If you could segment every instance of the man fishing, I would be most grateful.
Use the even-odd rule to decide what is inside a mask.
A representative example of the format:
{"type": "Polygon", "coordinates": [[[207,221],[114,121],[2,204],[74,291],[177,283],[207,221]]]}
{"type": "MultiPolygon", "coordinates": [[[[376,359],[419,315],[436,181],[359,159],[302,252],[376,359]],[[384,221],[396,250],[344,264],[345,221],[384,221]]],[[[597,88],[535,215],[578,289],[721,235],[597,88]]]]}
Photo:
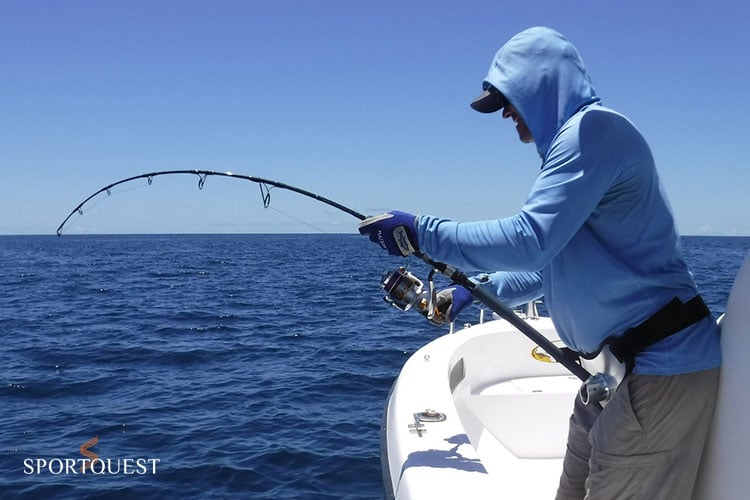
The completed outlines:
{"type": "MultiPolygon", "coordinates": [[[[406,256],[417,251],[434,260],[460,268],[489,271],[475,280],[508,303],[518,303],[542,295],[562,341],[583,356],[594,355],[606,344],[628,368],[628,374],[600,414],[577,402],[570,423],[568,443],[557,499],[690,499],[714,407],[721,359],[717,326],[699,295],[680,250],[679,235],[647,142],[625,116],[603,106],[593,87],[577,49],[554,29],[535,27],[517,34],[499,49],[492,62],[480,95],[470,106],[483,114],[502,111],[502,117],[512,119],[521,142],[534,144],[543,162],[540,172],[522,209],[515,215],[492,220],[462,222],[396,211],[363,220],[358,229],[392,254],[406,256]]],[[[450,321],[471,301],[471,293],[458,285],[442,294],[450,321]]]]}

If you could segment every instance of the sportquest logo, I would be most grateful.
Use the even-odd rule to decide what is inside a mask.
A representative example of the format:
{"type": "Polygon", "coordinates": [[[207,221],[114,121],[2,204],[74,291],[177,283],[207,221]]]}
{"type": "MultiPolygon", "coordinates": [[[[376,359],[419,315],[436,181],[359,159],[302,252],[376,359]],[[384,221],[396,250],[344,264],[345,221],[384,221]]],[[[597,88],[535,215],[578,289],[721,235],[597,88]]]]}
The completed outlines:
{"type": "Polygon", "coordinates": [[[94,438],[88,441],[81,445],[79,449],[81,454],[89,458],[89,460],[84,462],[81,467],[81,472],[84,474],[87,468],[91,469],[91,465],[92,461],[97,460],[98,455],[88,449],[98,443],[98,436],[95,436],[94,438]]]}
{"type": "Polygon", "coordinates": [[[99,443],[98,435],[90,440],[80,445],[79,451],[85,458],[26,458],[23,462],[23,474],[28,475],[39,475],[43,474],[58,475],[84,475],[88,474],[99,475],[156,475],[160,458],[99,458],[98,454],[89,449],[99,443]]]}

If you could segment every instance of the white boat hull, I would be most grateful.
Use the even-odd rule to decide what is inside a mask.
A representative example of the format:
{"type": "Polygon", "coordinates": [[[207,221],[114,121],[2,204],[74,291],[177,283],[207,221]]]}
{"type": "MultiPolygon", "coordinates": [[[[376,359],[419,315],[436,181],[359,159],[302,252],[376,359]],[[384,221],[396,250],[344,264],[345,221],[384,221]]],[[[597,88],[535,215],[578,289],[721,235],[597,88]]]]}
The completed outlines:
{"type": "MultiPolygon", "coordinates": [[[[552,499],[557,489],[567,437],[568,422],[581,382],[558,364],[541,361],[532,355],[535,345],[504,320],[494,320],[438,338],[420,349],[407,360],[391,392],[384,415],[383,462],[386,497],[400,499],[552,499]],[[420,417],[431,417],[433,413],[445,415],[444,421],[420,421],[420,417]]],[[[750,370],[742,360],[750,355],[750,339],[746,325],[750,324],[750,261],[748,257],[739,273],[721,324],[724,363],[715,419],[698,479],[695,500],[742,498],[750,488],[750,476],[747,472],[750,438],[739,430],[750,411],[750,397],[744,383],[750,375],[750,370]]],[[[550,340],[557,341],[557,336],[549,318],[527,320],[550,340]]]]}
{"type": "Polygon", "coordinates": [[[750,253],[737,275],[728,300],[726,312],[719,322],[722,339],[722,349],[723,363],[715,413],[702,460],[694,495],[696,500],[717,500],[747,498],[750,490],[750,436],[744,429],[750,412],[750,392],[747,388],[747,383],[750,378],[750,295],[750,253]]]}

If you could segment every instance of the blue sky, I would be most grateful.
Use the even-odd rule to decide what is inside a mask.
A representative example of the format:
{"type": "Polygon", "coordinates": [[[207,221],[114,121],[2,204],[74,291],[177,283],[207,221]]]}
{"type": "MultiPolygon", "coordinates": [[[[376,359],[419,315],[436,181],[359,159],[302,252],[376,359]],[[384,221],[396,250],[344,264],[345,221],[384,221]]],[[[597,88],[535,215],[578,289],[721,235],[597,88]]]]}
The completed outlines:
{"type": "MultiPolygon", "coordinates": [[[[516,32],[534,25],[553,26],[579,47],[603,103],[629,116],[648,139],[683,234],[750,235],[750,176],[744,151],[748,138],[748,8],[744,2],[612,1],[451,2],[445,1],[70,1],[0,0],[0,58],[2,62],[0,130],[0,234],[51,234],[78,202],[104,185],[139,173],[170,169],[226,170],[277,180],[321,194],[365,214],[397,209],[467,220],[510,216],[519,209],[539,169],[534,147],[519,143],[512,124],[495,115],[480,115],[469,108],[496,50],[516,32]]],[[[70,224],[65,233],[242,232],[355,232],[357,219],[295,194],[273,190],[271,208],[264,211],[255,184],[209,177],[204,190],[197,190],[197,178],[172,176],[126,186],[101,200],[70,224]]]]}

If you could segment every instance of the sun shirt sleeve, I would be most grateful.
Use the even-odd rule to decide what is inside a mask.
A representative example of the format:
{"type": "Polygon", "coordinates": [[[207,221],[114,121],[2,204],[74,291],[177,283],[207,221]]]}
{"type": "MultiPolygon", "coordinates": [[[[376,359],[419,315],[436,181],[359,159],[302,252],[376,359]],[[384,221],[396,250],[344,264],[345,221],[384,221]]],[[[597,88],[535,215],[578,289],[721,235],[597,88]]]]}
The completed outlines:
{"type": "Polygon", "coordinates": [[[470,279],[480,286],[487,289],[493,293],[506,305],[510,307],[514,307],[525,304],[531,301],[542,297],[542,277],[540,272],[511,272],[499,271],[494,273],[477,275],[470,279]]]}
{"type": "Polygon", "coordinates": [[[538,271],[544,268],[564,247],[590,216],[618,174],[617,155],[609,151],[612,127],[606,114],[598,112],[596,117],[588,118],[592,113],[581,113],[582,117],[574,116],[561,130],[551,146],[541,171],[520,213],[511,217],[473,222],[456,222],[431,216],[422,215],[417,218],[417,231],[420,250],[436,260],[461,268],[481,270],[538,271]]]}

